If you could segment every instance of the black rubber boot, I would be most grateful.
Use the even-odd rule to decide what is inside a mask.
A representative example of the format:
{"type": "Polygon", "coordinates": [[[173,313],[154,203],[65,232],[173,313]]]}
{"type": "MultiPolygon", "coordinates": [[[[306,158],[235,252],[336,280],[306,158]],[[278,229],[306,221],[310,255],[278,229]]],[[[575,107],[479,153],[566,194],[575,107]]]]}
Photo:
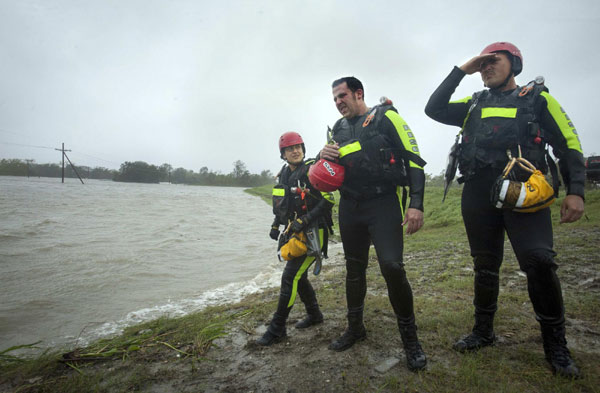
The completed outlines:
{"type": "Polygon", "coordinates": [[[424,369],[427,363],[427,359],[418,339],[417,332],[417,328],[415,324],[414,316],[407,319],[398,318],[398,324],[404,348],[408,368],[412,371],[418,371],[424,369]]]}
{"type": "Polygon", "coordinates": [[[281,341],[287,336],[286,331],[286,323],[287,315],[282,315],[277,312],[275,312],[267,330],[260,339],[256,340],[256,344],[263,346],[269,346],[273,344],[281,341]]]}
{"type": "Polygon", "coordinates": [[[320,313],[317,315],[313,315],[309,314],[302,320],[296,323],[295,326],[298,329],[304,329],[318,324],[323,323],[323,317],[322,313],[318,312],[320,313]]]}
{"type": "Polygon", "coordinates": [[[563,324],[555,327],[542,325],[541,327],[545,357],[552,368],[554,373],[563,377],[575,379],[580,377],[580,372],[571,357],[570,352],[567,347],[567,342],[565,336],[565,328],[563,324]]]}
{"type": "Polygon", "coordinates": [[[295,326],[298,329],[303,329],[319,324],[323,322],[323,315],[320,310],[318,303],[315,296],[311,296],[310,303],[305,303],[306,310],[308,315],[302,320],[296,323],[295,326]]]}
{"type": "Polygon", "coordinates": [[[286,334],[285,333],[281,336],[277,336],[267,330],[263,335],[262,337],[257,340],[256,339],[256,344],[263,346],[269,346],[276,343],[280,342],[286,338],[286,334]]]}
{"type": "Polygon", "coordinates": [[[328,347],[331,350],[338,351],[343,351],[348,349],[353,346],[356,342],[364,340],[366,337],[366,330],[363,323],[363,306],[348,310],[348,327],[342,336],[330,343],[328,347]]]}
{"type": "Polygon", "coordinates": [[[470,334],[457,341],[453,346],[454,350],[461,352],[475,351],[483,347],[494,345],[496,338],[493,329],[493,315],[475,313],[475,325],[470,334]]]}

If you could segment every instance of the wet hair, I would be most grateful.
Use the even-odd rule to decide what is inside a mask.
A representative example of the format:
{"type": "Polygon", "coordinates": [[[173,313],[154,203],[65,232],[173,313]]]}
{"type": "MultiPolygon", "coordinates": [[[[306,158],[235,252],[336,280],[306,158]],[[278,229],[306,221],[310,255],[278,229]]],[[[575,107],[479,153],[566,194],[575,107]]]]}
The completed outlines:
{"type": "Polygon", "coordinates": [[[339,85],[346,83],[348,87],[348,89],[354,93],[360,88],[363,92],[363,96],[364,94],[364,88],[362,82],[353,76],[348,76],[350,77],[345,77],[335,80],[332,84],[332,88],[334,88],[339,85]]]}

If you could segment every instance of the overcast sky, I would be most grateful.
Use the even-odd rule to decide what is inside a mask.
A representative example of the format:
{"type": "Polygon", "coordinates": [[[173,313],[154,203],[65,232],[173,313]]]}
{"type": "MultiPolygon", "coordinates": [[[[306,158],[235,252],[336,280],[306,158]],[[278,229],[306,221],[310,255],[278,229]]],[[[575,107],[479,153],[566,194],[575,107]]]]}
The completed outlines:
{"type": "MultiPolygon", "coordinates": [[[[518,0],[488,1],[456,0],[410,1],[298,1],[76,0],[0,0],[0,158],[34,159],[37,163],[60,162],[60,153],[54,150],[63,142],[73,163],[117,169],[124,161],[143,161],[157,165],[164,163],[197,171],[202,167],[225,173],[231,172],[234,160],[242,160],[253,174],[266,169],[277,172],[282,163],[276,143],[284,131],[295,130],[303,135],[310,156],[314,156],[325,143],[326,128],[340,117],[332,101],[330,82],[342,76],[354,75],[363,81],[367,105],[375,105],[382,94],[391,98],[399,112],[415,132],[428,172],[437,176],[445,166],[446,154],[459,128],[437,124],[423,113],[430,94],[450,71],[478,53],[490,42],[509,41],[517,45],[524,56],[524,71],[516,80],[521,85],[542,74],[552,95],[563,105],[579,132],[585,155],[600,154],[600,135],[594,113],[598,109],[600,13],[599,1],[518,0]]],[[[463,80],[453,98],[462,98],[483,87],[478,73],[463,80]]]]}

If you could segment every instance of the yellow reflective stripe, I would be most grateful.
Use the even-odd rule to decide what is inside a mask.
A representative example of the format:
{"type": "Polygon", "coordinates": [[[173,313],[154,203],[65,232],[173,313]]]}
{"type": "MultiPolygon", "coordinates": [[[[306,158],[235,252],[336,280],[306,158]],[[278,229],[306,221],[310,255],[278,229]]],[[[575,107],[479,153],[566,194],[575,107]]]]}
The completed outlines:
{"type": "Polygon", "coordinates": [[[507,117],[513,119],[517,116],[517,108],[481,108],[481,118],[484,119],[487,117],[507,117]]]}
{"type": "Polygon", "coordinates": [[[285,189],[283,188],[273,188],[272,193],[273,196],[285,196],[285,189]]]}
{"type": "Polygon", "coordinates": [[[339,148],[339,157],[341,158],[346,155],[356,152],[361,150],[361,146],[359,141],[356,141],[352,143],[339,148]]]}
{"type": "Polygon", "coordinates": [[[487,108],[482,108],[481,114],[481,118],[495,117],[508,118],[516,118],[517,108],[505,108],[489,107],[487,108]]]}
{"type": "Polygon", "coordinates": [[[402,188],[399,186],[397,186],[396,189],[396,194],[398,199],[402,217],[402,221],[404,221],[404,217],[405,213],[404,211],[404,207],[402,204],[402,197],[401,192],[402,188]]]}
{"type": "Polygon", "coordinates": [[[329,192],[321,192],[321,196],[322,195],[324,199],[333,204],[335,203],[335,199],[333,193],[329,192]]]}
{"type": "MultiPolygon", "coordinates": [[[[415,137],[411,129],[398,113],[389,109],[384,115],[391,121],[395,128],[405,149],[414,153],[420,156],[418,145],[415,137]]],[[[410,160],[410,167],[424,169],[410,160]]]]}
{"type": "MultiPolygon", "coordinates": [[[[295,301],[296,296],[297,292],[297,288],[298,282],[303,273],[305,272],[315,259],[315,257],[311,256],[307,256],[300,267],[294,278],[292,288],[290,299],[287,306],[288,308],[292,307],[295,301]]],[[[323,234],[324,229],[319,228],[319,242],[322,250],[324,237],[323,234]]]]}
{"type": "Polygon", "coordinates": [[[303,262],[295,276],[293,282],[291,294],[287,307],[292,307],[295,301],[296,296],[297,292],[297,288],[298,282],[303,273],[306,271],[315,258],[311,256],[310,257],[306,256],[303,262]]]}
{"type": "Polygon", "coordinates": [[[468,103],[468,101],[472,99],[472,96],[469,96],[462,99],[453,101],[450,101],[449,104],[467,103],[468,103]]]}
{"type": "Polygon", "coordinates": [[[577,131],[563,109],[554,97],[544,91],[540,94],[546,99],[547,105],[547,109],[557,124],[567,143],[567,147],[580,152],[583,153],[580,140],[577,131]]]}

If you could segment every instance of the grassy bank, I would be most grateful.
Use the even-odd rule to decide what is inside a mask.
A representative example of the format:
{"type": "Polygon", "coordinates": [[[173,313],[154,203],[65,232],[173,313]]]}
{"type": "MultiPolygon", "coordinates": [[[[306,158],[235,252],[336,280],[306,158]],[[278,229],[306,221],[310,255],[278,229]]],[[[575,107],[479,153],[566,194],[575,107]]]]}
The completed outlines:
{"type": "MultiPolygon", "coordinates": [[[[527,292],[526,281],[507,243],[501,274],[501,290],[495,328],[500,342],[475,354],[460,355],[451,349],[452,343],[472,327],[472,289],[473,273],[460,213],[460,189],[452,188],[445,203],[441,205],[442,188],[427,187],[425,204],[425,228],[405,240],[405,263],[414,294],[416,315],[421,341],[430,361],[427,370],[416,375],[406,369],[394,315],[388,300],[386,286],[373,256],[370,263],[365,311],[368,338],[347,351],[338,354],[326,349],[328,343],[343,331],[345,324],[344,262],[338,248],[324,264],[320,277],[310,276],[326,319],[323,325],[303,331],[288,327],[288,340],[269,348],[257,348],[252,342],[262,333],[276,306],[278,288],[250,296],[236,304],[210,308],[182,318],[164,318],[129,328],[121,336],[97,342],[87,348],[57,349],[37,357],[24,359],[11,356],[13,352],[0,349],[0,391],[27,392],[116,392],[137,391],[160,392],[281,392],[594,392],[600,392],[600,274],[598,270],[598,240],[600,236],[600,190],[588,191],[586,198],[586,217],[574,224],[555,225],[555,245],[566,308],[568,340],[573,356],[585,375],[583,379],[572,381],[552,376],[544,359],[538,325],[534,318],[527,292]],[[388,368],[382,366],[399,360],[401,364],[388,368]]],[[[247,190],[270,202],[270,186],[247,190]]],[[[303,317],[302,306],[298,301],[290,316],[290,323],[303,317]]],[[[559,202],[552,207],[554,223],[558,223],[559,202]]]]}

